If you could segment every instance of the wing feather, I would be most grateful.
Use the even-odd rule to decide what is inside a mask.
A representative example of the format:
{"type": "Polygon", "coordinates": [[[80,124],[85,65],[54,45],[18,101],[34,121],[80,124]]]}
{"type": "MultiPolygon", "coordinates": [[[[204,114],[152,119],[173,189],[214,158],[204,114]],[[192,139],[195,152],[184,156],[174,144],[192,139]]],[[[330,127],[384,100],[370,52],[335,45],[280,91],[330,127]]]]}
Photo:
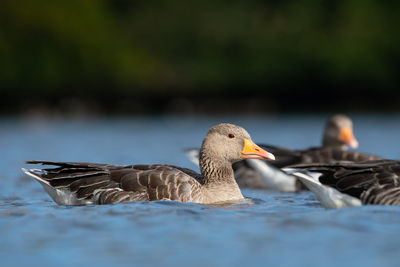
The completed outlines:
{"type": "Polygon", "coordinates": [[[47,183],[56,190],[58,188],[62,188],[67,190],[79,200],[94,199],[95,204],[112,204],[127,201],[139,201],[169,199],[179,201],[192,201],[200,198],[201,186],[197,180],[201,176],[195,172],[190,170],[169,165],[143,165],[121,166],[104,164],[90,163],[38,161],[31,161],[27,163],[35,164],[52,165],[56,168],[47,168],[40,171],[36,170],[31,170],[41,181],[47,183]]]}
{"type": "Polygon", "coordinates": [[[400,205],[400,161],[388,160],[376,160],[378,161],[362,162],[358,163],[342,162],[331,164],[304,164],[291,166],[295,168],[304,168],[311,171],[321,172],[322,174],[318,180],[323,184],[331,186],[343,193],[351,195],[360,199],[365,204],[396,205],[400,205]]]}

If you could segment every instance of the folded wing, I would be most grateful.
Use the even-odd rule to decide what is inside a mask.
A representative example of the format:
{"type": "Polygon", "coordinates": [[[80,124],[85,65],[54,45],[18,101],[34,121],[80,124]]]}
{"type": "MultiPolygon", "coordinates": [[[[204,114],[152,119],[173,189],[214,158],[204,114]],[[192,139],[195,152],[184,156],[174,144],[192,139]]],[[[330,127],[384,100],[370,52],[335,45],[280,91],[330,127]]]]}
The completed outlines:
{"type": "Polygon", "coordinates": [[[31,161],[26,163],[49,165],[56,166],[53,168],[48,168],[40,170],[26,170],[25,172],[38,180],[57,203],[63,205],[106,204],[111,204],[129,201],[164,200],[166,199],[180,201],[193,201],[202,195],[200,194],[201,186],[197,180],[200,176],[196,173],[190,170],[169,165],[141,165],[121,166],[105,164],[83,163],[72,163],[41,161],[31,161]]]}
{"type": "Polygon", "coordinates": [[[361,200],[363,204],[396,205],[400,205],[400,162],[391,160],[374,161],[357,163],[345,162],[330,164],[304,164],[292,166],[296,168],[304,168],[310,171],[314,171],[322,173],[318,180],[323,184],[334,188],[342,193],[355,197],[361,200]]]}

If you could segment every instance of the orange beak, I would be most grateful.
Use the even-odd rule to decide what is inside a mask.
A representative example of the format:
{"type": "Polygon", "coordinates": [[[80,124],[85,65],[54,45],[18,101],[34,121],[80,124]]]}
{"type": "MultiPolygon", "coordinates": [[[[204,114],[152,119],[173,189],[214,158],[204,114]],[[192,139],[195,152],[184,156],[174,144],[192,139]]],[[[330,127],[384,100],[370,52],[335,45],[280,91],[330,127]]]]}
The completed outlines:
{"type": "Polygon", "coordinates": [[[264,150],[258,146],[250,139],[245,139],[244,147],[241,153],[243,157],[243,158],[256,159],[266,159],[275,160],[275,156],[271,153],[268,152],[264,150]]]}
{"type": "Polygon", "coordinates": [[[347,144],[351,147],[353,148],[357,148],[358,146],[358,142],[355,137],[353,133],[352,128],[342,128],[340,132],[339,139],[341,141],[347,144]]]}

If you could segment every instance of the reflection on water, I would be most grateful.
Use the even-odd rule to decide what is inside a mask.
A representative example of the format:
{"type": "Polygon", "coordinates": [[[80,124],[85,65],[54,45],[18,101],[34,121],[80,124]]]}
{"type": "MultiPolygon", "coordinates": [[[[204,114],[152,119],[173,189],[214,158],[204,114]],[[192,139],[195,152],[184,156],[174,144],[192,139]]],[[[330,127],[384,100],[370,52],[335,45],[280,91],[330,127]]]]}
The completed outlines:
{"type": "MultiPolygon", "coordinates": [[[[167,201],[128,203],[118,205],[67,207],[55,205],[36,181],[23,175],[20,168],[27,167],[22,161],[34,159],[69,161],[88,161],[120,164],[143,163],[168,163],[198,170],[182,153],[182,148],[199,146],[209,127],[221,121],[237,123],[247,128],[254,140],[298,148],[319,145],[325,115],[315,116],[189,118],[153,117],[128,119],[120,118],[110,118],[91,120],[51,120],[29,121],[6,119],[0,120],[0,134],[2,182],[0,193],[0,254],[2,266],[31,265],[116,265],[186,265],[203,266],[234,265],[307,266],[311,265],[336,266],[340,264],[372,266],[397,266],[400,259],[398,248],[400,244],[400,208],[373,206],[324,211],[310,192],[284,194],[259,190],[242,190],[247,200],[240,203],[226,203],[215,205],[205,205],[167,201]]],[[[399,116],[377,115],[372,116],[354,115],[355,133],[359,139],[362,151],[370,152],[391,158],[400,158],[400,151],[396,146],[400,131],[399,116]]]]}

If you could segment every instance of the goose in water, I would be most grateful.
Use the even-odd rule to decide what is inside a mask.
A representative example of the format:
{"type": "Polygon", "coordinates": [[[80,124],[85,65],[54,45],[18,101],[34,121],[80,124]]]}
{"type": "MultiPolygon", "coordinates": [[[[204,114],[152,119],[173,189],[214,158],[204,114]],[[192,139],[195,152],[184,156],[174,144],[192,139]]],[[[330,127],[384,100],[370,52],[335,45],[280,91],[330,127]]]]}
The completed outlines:
{"type": "Polygon", "coordinates": [[[229,201],[235,201],[243,199],[240,189],[235,180],[232,164],[244,158],[261,159],[274,159],[274,156],[254,144],[246,130],[233,124],[223,123],[211,128],[203,141],[200,153],[200,165],[201,175],[191,170],[170,165],[142,165],[120,166],[104,164],[73,162],[30,161],[26,163],[56,166],[52,168],[23,170],[27,174],[35,178],[44,188],[57,204],[62,205],[111,204],[123,202],[138,201],[170,200],[188,202],[204,203],[204,204],[229,201]]]}
{"type": "MultiPolygon", "coordinates": [[[[306,188],[292,176],[282,172],[278,168],[282,168],[293,164],[310,163],[330,163],[340,161],[349,161],[356,162],[370,160],[377,160],[382,158],[377,156],[352,150],[348,150],[348,146],[354,148],[358,147],[358,142],[353,133],[353,124],[351,119],[347,115],[338,114],[330,117],[326,123],[321,147],[310,148],[305,150],[294,150],[286,148],[263,144],[259,144],[260,147],[272,153],[276,157],[276,161],[246,160],[238,162],[233,165],[237,182],[240,187],[256,188],[274,190],[284,192],[292,192],[306,188]]],[[[193,163],[198,164],[199,160],[199,149],[187,149],[186,152],[193,163]]]]}
{"type": "Polygon", "coordinates": [[[357,162],[382,159],[383,158],[377,156],[352,150],[348,150],[348,147],[354,148],[358,148],[358,142],[353,133],[353,125],[352,121],[347,115],[338,114],[330,117],[326,123],[321,147],[316,147],[303,150],[295,150],[268,145],[259,145],[265,149],[270,149],[272,154],[273,152],[276,157],[276,161],[271,164],[280,168],[295,164],[310,163],[331,163],[339,161],[346,161],[357,162]]]}
{"type": "Polygon", "coordinates": [[[293,174],[313,192],[321,203],[326,208],[340,208],[348,206],[371,205],[369,204],[380,205],[400,205],[400,161],[390,160],[374,160],[376,161],[357,162],[359,163],[349,162],[340,162],[328,164],[320,163],[302,164],[291,166],[296,169],[287,169],[287,172],[293,174]],[[299,170],[301,168],[307,171],[299,170]]]}

